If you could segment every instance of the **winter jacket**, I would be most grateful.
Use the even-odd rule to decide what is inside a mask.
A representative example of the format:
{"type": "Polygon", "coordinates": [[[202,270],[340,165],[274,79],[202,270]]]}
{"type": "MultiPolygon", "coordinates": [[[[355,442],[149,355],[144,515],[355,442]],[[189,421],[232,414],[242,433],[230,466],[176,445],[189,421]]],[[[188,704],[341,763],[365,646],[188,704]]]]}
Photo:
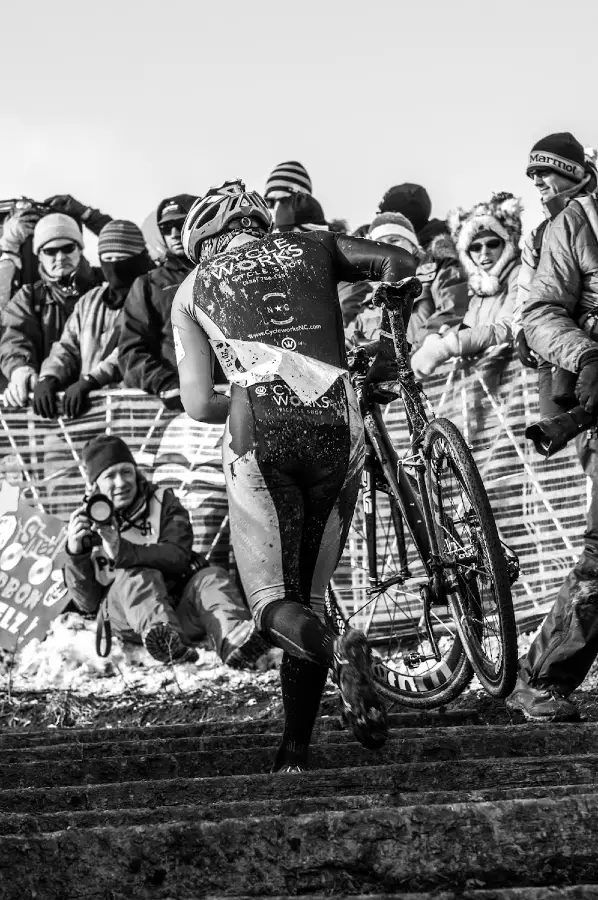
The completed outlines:
{"type": "Polygon", "coordinates": [[[90,551],[74,555],[68,554],[64,570],[65,582],[71,598],[80,611],[89,614],[95,614],[108,591],[110,584],[109,573],[103,574],[104,569],[133,569],[137,567],[151,568],[163,574],[169,591],[174,591],[189,576],[192,557],[193,532],[189,515],[171,489],[164,490],[150,486],[143,477],[139,475],[139,493],[134,505],[140,511],[129,520],[119,517],[118,526],[121,537],[119,552],[112,565],[103,557],[100,537],[94,534],[94,544],[90,551]],[[157,536],[152,541],[153,522],[159,523],[157,536]]]}
{"type": "Polygon", "coordinates": [[[466,356],[478,355],[495,346],[513,343],[512,318],[517,295],[520,264],[518,258],[504,271],[500,279],[498,292],[489,296],[472,293],[462,324],[456,329],[459,340],[461,355],[466,356]]]}
{"type": "Polygon", "coordinates": [[[598,314],[598,203],[592,196],[586,195],[572,200],[554,220],[546,233],[539,265],[530,290],[529,297],[522,310],[522,320],[528,344],[538,355],[555,365],[575,373],[579,371],[581,354],[596,347],[596,342],[590,335],[593,328],[595,334],[598,314]]]}
{"type": "Polygon", "coordinates": [[[407,337],[414,348],[420,346],[427,334],[440,332],[462,320],[468,305],[468,291],[467,278],[459,262],[457,252],[451,237],[445,234],[439,234],[431,242],[426,251],[426,255],[418,267],[416,274],[422,284],[422,293],[415,301],[408,328],[407,337]]]}
{"type": "Polygon", "coordinates": [[[186,258],[169,255],[161,266],[136,279],[129,293],[124,307],[119,347],[124,384],[128,387],[141,389],[152,395],[157,395],[162,391],[178,388],[179,383],[170,314],[173,299],[177,288],[194,267],[186,258]]]}
{"type": "Polygon", "coordinates": [[[11,298],[2,313],[3,334],[0,340],[0,368],[8,380],[15,369],[21,366],[32,366],[38,373],[44,359],[48,356],[52,344],[60,338],[67,319],[82,295],[103,281],[102,269],[94,268],[83,258],[70,285],[66,289],[48,280],[44,276],[32,285],[25,285],[11,298]]]}
{"type": "Polygon", "coordinates": [[[55,377],[63,387],[70,385],[83,375],[91,375],[99,386],[120,382],[121,376],[118,362],[119,354],[117,344],[105,357],[105,351],[109,344],[114,344],[113,334],[119,323],[121,309],[110,309],[102,300],[108,288],[107,283],[93,289],[80,298],[66,323],[60,339],[53,344],[49,354],[42,364],[40,374],[45,377],[55,377]]]}

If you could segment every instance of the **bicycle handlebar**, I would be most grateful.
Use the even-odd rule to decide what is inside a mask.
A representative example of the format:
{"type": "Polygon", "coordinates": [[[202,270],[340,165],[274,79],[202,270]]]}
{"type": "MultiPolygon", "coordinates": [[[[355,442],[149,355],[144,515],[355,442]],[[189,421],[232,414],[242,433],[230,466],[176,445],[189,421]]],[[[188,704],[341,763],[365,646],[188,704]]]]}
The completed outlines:
{"type": "Polygon", "coordinates": [[[420,280],[414,276],[403,279],[397,282],[381,282],[376,285],[372,297],[372,301],[375,306],[388,308],[390,310],[401,310],[408,301],[412,301],[420,295],[422,291],[422,285],[420,280]]]}

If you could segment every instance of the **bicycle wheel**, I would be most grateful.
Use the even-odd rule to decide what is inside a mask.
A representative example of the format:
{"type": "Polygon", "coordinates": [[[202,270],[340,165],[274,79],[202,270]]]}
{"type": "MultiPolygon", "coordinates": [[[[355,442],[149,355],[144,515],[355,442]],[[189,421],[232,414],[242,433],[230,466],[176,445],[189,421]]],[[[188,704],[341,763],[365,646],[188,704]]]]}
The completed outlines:
{"type": "Polygon", "coordinates": [[[361,493],[347,541],[344,554],[327,593],[326,610],[330,624],[340,634],[348,624],[367,634],[374,657],[374,672],[377,688],[381,694],[408,707],[427,709],[446,704],[462,692],[474,675],[447,607],[427,603],[440,658],[434,659],[424,620],[424,603],[422,597],[429,589],[430,580],[426,564],[406,529],[397,503],[378,466],[374,471],[364,470],[361,493]]]}
{"type": "Polygon", "coordinates": [[[471,452],[457,427],[447,419],[439,418],[431,422],[424,437],[423,450],[426,463],[426,481],[434,515],[441,560],[444,565],[449,601],[463,645],[475,672],[483,686],[494,697],[505,697],[513,690],[517,669],[517,634],[507,565],[488,498],[471,452]]]}

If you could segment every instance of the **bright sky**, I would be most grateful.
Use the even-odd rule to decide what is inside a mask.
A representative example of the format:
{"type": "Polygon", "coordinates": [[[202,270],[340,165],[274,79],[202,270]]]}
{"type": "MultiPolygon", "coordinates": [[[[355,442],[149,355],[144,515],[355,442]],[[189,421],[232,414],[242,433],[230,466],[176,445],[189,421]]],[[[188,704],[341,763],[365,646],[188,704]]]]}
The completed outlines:
{"type": "Polygon", "coordinates": [[[68,193],[113,215],[141,222],[161,198],[180,191],[199,192],[229,177],[242,177],[250,187],[261,190],[272,167],[285,159],[299,159],[307,168],[327,217],[346,217],[353,227],[370,220],[386,188],[402,181],[420,182],[431,194],[434,215],[443,217],[450,207],[487,199],[493,191],[509,190],[523,197],[528,229],[541,219],[538,197],[525,174],[526,157],[534,141],[551,132],[570,130],[586,145],[598,144],[595,0],[496,0],[487,3],[470,0],[294,0],[117,0],[28,0],[3,7],[0,198],[28,195],[40,200],[53,193],[68,193]]]}

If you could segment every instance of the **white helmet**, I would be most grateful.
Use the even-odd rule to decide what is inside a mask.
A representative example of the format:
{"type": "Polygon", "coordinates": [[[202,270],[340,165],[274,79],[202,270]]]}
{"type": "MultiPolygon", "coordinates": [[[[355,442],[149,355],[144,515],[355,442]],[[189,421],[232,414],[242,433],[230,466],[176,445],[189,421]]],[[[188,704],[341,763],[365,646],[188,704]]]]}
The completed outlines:
{"type": "Polygon", "coordinates": [[[218,187],[211,188],[205,196],[195,201],[186,217],[181,234],[181,239],[186,255],[196,264],[199,260],[201,243],[208,238],[214,237],[225,231],[232,220],[246,218],[256,218],[263,224],[266,231],[271,229],[273,222],[271,214],[262,197],[256,192],[247,192],[244,184],[241,180],[226,181],[218,187]]]}

